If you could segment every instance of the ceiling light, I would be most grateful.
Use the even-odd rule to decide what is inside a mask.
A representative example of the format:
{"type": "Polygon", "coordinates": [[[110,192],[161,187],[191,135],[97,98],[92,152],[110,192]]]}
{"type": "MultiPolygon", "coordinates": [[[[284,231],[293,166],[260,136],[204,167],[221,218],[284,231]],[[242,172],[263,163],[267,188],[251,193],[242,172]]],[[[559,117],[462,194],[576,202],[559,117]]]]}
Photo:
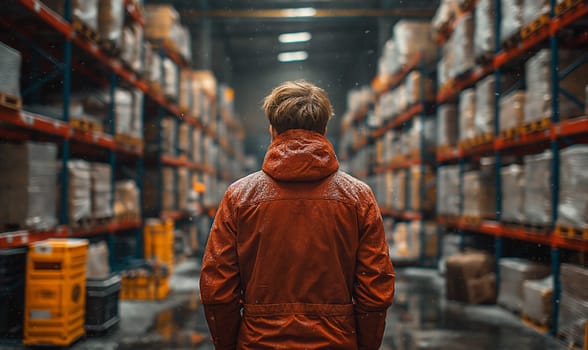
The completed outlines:
{"type": "Polygon", "coordinates": [[[312,8],[297,8],[293,9],[285,9],[284,12],[286,17],[312,17],[316,15],[316,9],[312,8]]]}
{"type": "Polygon", "coordinates": [[[281,43],[292,43],[307,42],[311,40],[312,36],[309,32],[298,32],[296,33],[287,33],[279,35],[279,38],[278,38],[281,43]]]}
{"type": "Polygon", "coordinates": [[[303,61],[307,59],[309,54],[305,51],[293,51],[291,52],[285,52],[278,54],[278,60],[281,62],[286,62],[303,61]]]}

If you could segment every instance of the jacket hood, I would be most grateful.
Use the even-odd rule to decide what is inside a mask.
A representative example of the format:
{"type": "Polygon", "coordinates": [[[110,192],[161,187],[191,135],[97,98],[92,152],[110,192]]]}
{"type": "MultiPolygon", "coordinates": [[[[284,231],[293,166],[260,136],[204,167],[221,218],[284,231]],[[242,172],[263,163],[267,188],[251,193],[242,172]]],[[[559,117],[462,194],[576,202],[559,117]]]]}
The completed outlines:
{"type": "Polygon", "coordinates": [[[316,181],[327,177],[336,172],[339,168],[339,164],[332,146],[325,136],[313,131],[298,129],[288,130],[277,136],[270,145],[265,157],[262,170],[271,177],[279,181],[299,182],[316,181]]]}

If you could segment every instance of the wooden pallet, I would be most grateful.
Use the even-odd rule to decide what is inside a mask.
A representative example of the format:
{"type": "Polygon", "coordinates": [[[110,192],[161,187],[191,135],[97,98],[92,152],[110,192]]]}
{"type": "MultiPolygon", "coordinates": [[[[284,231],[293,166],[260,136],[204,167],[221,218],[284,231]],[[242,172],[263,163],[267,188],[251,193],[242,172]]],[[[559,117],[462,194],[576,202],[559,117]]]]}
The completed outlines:
{"type": "Polygon", "coordinates": [[[84,22],[76,18],[72,19],[72,26],[75,31],[82,37],[98,45],[100,44],[101,40],[101,36],[92,28],[84,22]]]}
{"type": "Polygon", "coordinates": [[[113,137],[117,143],[119,143],[130,146],[139,148],[143,147],[144,143],[142,139],[128,135],[122,134],[117,134],[113,137]]]}
{"type": "Polygon", "coordinates": [[[162,90],[161,89],[161,85],[157,82],[149,82],[149,89],[155,93],[158,94],[160,94],[162,90]]]}
{"type": "Polygon", "coordinates": [[[557,225],[555,229],[555,234],[558,236],[566,238],[570,238],[588,241],[588,229],[586,228],[581,229],[583,228],[566,227],[558,225],[557,225]]]}
{"type": "Polygon", "coordinates": [[[486,216],[462,216],[460,220],[461,222],[467,224],[465,225],[470,225],[475,226],[479,225],[484,221],[491,220],[495,220],[495,218],[494,217],[486,216]]]}
{"type": "Polygon", "coordinates": [[[528,25],[521,28],[520,34],[522,41],[530,37],[538,32],[542,29],[546,27],[550,22],[550,18],[549,14],[543,14],[534,20],[528,25]]]}
{"type": "Polygon", "coordinates": [[[22,109],[22,99],[19,97],[14,96],[3,92],[0,92],[0,106],[17,111],[22,109]]]}
{"type": "Polygon", "coordinates": [[[502,41],[501,45],[504,50],[509,50],[514,48],[518,46],[521,41],[521,35],[519,31],[511,36],[502,41]]]}
{"type": "Polygon", "coordinates": [[[504,226],[513,228],[522,229],[526,231],[530,232],[534,234],[538,234],[545,235],[550,233],[550,227],[525,223],[521,223],[509,222],[503,222],[504,226]]]}
{"type": "Polygon", "coordinates": [[[521,134],[526,134],[544,130],[548,129],[551,125],[551,119],[549,118],[544,118],[544,119],[531,122],[519,127],[518,129],[519,129],[518,133],[521,134]]]}
{"type": "Polygon", "coordinates": [[[462,148],[469,148],[474,147],[491,142],[494,138],[493,133],[488,132],[488,133],[478,135],[470,139],[467,139],[459,142],[459,146],[462,148]]]}
{"type": "Polygon", "coordinates": [[[103,132],[103,126],[99,123],[93,121],[82,119],[71,119],[69,123],[72,128],[83,131],[90,132],[103,132]]]}
{"type": "Polygon", "coordinates": [[[103,38],[102,37],[99,41],[99,45],[102,51],[106,53],[108,55],[112,57],[120,57],[121,51],[121,49],[117,46],[115,42],[111,40],[103,38]]]}
{"type": "Polygon", "coordinates": [[[566,13],[575,9],[575,7],[584,2],[588,2],[585,0],[565,0],[557,4],[555,8],[555,16],[558,17],[566,13]]]}
{"type": "Polygon", "coordinates": [[[494,53],[487,53],[477,56],[475,59],[476,64],[482,66],[486,66],[492,63],[494,58],[494,53]]]}
{"type": "Polygon", "coordinates": [[[512,139],[520,135],[519,131],[520,131],[521,126],[518,126],[510,128],[500,131],[500,137],[504,139],[512,139]]]}
{"type": "Polygon", "coordinates": [[[524,325],[538,332],[543,334],[547,334],[549,331],[549,326],[547,325],[543,325],[535,321],[528,317],[525,313],[521,313],[521,320],[524,325]]]}
{"type": "Polygon", "coordinates": [[[92,225],[95,226],[105,226],[109,224],[113,221],[113,217],[94,217],[92,220],[92,225]]]}

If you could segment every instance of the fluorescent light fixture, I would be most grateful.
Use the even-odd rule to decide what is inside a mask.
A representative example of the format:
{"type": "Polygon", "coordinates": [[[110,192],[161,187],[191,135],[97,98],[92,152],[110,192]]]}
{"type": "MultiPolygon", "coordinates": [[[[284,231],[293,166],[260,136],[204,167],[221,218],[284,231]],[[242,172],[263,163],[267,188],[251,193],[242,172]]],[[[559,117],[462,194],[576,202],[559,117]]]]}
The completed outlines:
{"type": "Polygon", "coordinates": [[[297,32],[295,33],[287,33],[279,35],[279,38],[278,38],[281,43],[292,43],[307,42],[311,40],[312,36],[309,32],[297,32]]]}
{"type": "Polygon", "coordinates": [[[284,13],[286,17],[312,17],[316,15],[316,9],[312,8],[295,8],[293,9],[286,9],[285,8],[284,13]]]}
{"type": "Polygon", "coordinates": [[[309,54],[305,51],[293,51],[291,52],[283,52],[279,54],[278,55],[278,60],[281,62],[286,62],[303,61],[307,59],[309,54]]]}

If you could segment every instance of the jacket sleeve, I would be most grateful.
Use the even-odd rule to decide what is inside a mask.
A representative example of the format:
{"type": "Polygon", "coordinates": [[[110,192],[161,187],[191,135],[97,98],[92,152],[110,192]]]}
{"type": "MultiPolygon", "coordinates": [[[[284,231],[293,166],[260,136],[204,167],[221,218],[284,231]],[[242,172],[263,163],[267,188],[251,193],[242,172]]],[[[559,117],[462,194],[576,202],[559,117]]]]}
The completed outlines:
{"type": "Polygon", "coordinates": [[[237,340],[241,319],[241,286],[237,253],[236,236],[237,228],[235,224],[235,218],[228,194],[225,194],[217,212],[209,237],[204,254],[200,279],[201,298],[207,321],[214,345],[217,350],[236,350],[237,340]]]}
{"type": "Polygon", "coordinates": [[[359,350],[378,350],[381,344],[385,326],[386,310],[393,303],[395,274],[389,254],[389,249],[385,237],[383,223],[380,211],[372,192],[368,189],[369,193],[359,207],[360,240],[357,256],[354,295],[355,307],[354,305],[359,350]]]}

